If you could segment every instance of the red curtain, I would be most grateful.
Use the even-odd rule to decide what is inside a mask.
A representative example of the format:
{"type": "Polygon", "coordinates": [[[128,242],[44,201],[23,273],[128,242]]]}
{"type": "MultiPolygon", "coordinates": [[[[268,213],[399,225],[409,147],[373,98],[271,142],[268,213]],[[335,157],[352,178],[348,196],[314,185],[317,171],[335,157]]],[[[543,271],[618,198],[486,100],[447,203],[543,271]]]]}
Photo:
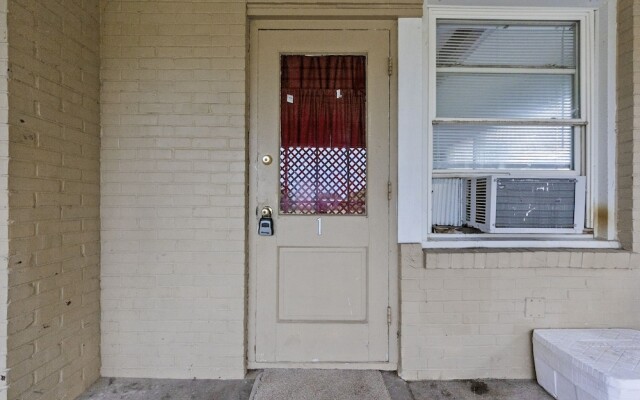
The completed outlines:
{"type": "Polygon", "coordinates": [[[366,148],[366,56],[320,56],[282,55],[281,60],[281,147],[350,148],[366,148]]]}

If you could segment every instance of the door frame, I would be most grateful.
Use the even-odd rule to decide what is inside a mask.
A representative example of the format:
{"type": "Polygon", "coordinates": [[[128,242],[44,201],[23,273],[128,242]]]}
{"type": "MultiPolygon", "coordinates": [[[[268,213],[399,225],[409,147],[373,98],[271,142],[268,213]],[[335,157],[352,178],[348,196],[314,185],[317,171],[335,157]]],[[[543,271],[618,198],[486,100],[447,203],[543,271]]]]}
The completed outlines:
{"type": "Polygon", "coordinates": [[[248,172],[249,182],[247,214],[248,294],[245,316],[247,355],[247,369],[278,368],[358,369],[398,370],[399,361],[399,319],[400,315],[398,254],[397,225],[397,90],[397,20],[250,20],[249,51],[249,67],[247,83],[249,96],[248,107],[249,123],[248,142],[248,172]],[[257,363],[255,350],[257,281],[256,276],[257,265],[256,254],[256,215],[257,203],[256,196],[257,184],[256,171],[258,163],[257,144],[258,121],[255,107],[258,103],[258,93],[256,85],[258,78],[258,35],[260,30],[385,30],[389,32],[389,46],[393,69],[390,77],[389,98],[389,152],[391,191],[391,199],[389,203],[389,258],[388,281],[389,305],[391,309],[391,322],[389,326],[389,362],[382,363],[257,363]]]}

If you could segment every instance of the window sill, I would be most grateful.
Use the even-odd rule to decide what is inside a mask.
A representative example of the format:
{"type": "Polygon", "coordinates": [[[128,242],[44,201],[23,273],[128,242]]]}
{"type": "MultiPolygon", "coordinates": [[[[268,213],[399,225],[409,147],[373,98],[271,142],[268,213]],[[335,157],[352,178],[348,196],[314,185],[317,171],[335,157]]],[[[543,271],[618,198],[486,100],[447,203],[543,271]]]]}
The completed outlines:
{"type": "Polygon", "coordinates": [[[470,249],[475,248],[498,249],[513,249],[517,248],[526,249],[621,249],[620,242],[594,239],[592,235],[572,235],[569,237],[566,235],[523,235],[521,238],[516,235],[505,235],[491,234],[491,238],[486,234],[431,234],[422,244],[423,249],[470,249]]]}

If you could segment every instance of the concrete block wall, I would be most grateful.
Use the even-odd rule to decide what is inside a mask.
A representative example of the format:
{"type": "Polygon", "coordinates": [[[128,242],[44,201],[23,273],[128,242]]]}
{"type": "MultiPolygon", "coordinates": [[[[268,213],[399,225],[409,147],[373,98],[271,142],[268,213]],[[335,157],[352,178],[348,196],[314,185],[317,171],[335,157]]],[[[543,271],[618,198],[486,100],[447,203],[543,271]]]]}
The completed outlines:
{"type": "Polygon", "coordinates": [[[452,379],[495,378],[534,379],[531,338],[532,330],[538,328],[626,327],[640,329],[640,315],[637,310],[640,299],[640,270],[632,267],[640,265],[640,255],[621,252],[535,251],[503,251],[423,252],[421,245],[401,245],[401,376],[406,379],[452,379]]]}
{"type": "Polygon", "coordinates": [[[112,1],[102,1],[102,165],[101,169],[102,267],[102,372],[104,376],[170,378],[242,378],[245,371],[245,301],[246,127],[245,96],[246,5],[243,1],[189,0],[161,1],[112,1]]]}
{"type": "MultiPolygon", "coordinates": [[[[99,10],[97,1],[53,0],[42,1],[8,0],[9,72],[8,88],[9,124],[9,255],[8,356],[8,399],[74,399],[98,378],[100,362],[99,253],[99,150],[100,146],[99,73],[99,10]]],[[[4,207],[4,197],[0,197],[0,209],[4,207]]],[[[0,100],[0,109],[6,109],[6,104],[0,100]]]]}

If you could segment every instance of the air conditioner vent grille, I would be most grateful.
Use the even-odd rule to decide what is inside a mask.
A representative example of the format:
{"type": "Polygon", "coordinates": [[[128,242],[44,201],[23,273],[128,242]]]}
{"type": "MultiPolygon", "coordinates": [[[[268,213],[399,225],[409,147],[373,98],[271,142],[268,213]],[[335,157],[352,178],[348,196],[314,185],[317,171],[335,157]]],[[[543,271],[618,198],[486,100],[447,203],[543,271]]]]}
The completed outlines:
{"type": "Polygon", "coordinates": [[[465,182],[465,197],[466,201],[465,206],[465,220],[470,222],[471,218],[472,206],[472,180],[470,179],[466,179],[465,182]]]}
{"type": "Polygon", "coordinates": [[[478,178],[476,185],[476,215],[475,219],[476,223],[482,224],[486,223],[487,197],[487,178],[478,178]]]}
{"type": "Polygon", "coordinates": [[[497,191],[495,211],[495,227],[522,228],[574,228],[575,224],[574,217],[575,210],[576,184],[576,179],[557,179],[549,178],[545,179],[529,178],[498,178],[497,183],[497,191]]]}

